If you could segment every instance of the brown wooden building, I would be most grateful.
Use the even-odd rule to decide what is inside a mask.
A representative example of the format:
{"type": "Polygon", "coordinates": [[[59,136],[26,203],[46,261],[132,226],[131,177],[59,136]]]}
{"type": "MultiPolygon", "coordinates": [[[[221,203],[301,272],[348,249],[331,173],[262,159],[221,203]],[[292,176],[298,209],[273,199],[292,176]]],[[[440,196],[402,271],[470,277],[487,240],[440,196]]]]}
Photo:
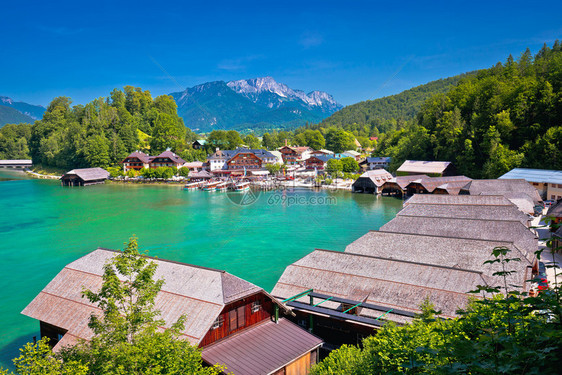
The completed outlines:
{"type": "Polygon", "coordinates": [[[138,170],[145,168],[149,168],[150,164],[151,158],[150,156],[144,153],[139,151],[135,151],[126,157],[121,163],[125,172],[131,169],[138,170]]]}
{"type": "Polygon", "coordinates": [[[239,170],[243,169],[250,170],[261,169],[263,165],[263,161],[257,156],[252,152],[248,151],[249,152],[238,152],[237,154],[227,161],[228,170],[239,170]]]}
{"type": "Polygon", "coordinates": [[[150,164],[150,168],[167,167],[173,167],[180,168],[187,162],[171,151],[167,150],[156,156],[151,159],[150,164]]]}
{"type": "MultiPolygon", "coordinates": [[[[285,164],[290,165],[294,165],[303,159],[303,156],[312,151],[309,147],[292,147],[287,145],[282,147],[278,150],[282,155],[283,160],[285,164]]],[[[308,157],[304,158],[305,159],[308,157]]]]}
{"type": "Polygon", "coordinates": [[[74,169],[70,171],[65,173],[61,178],[61,184],[64,186],[85,186],[99,184],[103,184],[109,176],[109,172],[101,168],[85,168],[83,169],[74,169]]]}
{"type": "MultiPolygon", "coordinates": [[[[202,349],[203,360],[209,364],[224,364],[227,368],[226,372],[239,375],[252,374],[307,374],[311,364],[316,363],[322,340],[284,318],[292,313],[287,307],[279,302],[261,288],[224,271],[217,270],[153,258],[158,267],[154,278],[165,280],[164,284],[156,299],[155,304],[165,322],[165,328],[169,328],[182,314],[187,317],[181,337],[202,349]]],[[[41,335],[49,337],[56,351],[64,346],[73,344],[79,339],[90,339],[93,334],[88,325],[90,315],[102,312],[97,306],[84,300],[81,295],[83,288],[98,289],[102,285],[103,266],[115,255],[115,251],[100,248],[69,264],[47,285],[21,313],[40,321],[41,335]]]]}
{"type": "Polygon", "coordinates": [[[324,155],[319,155],[311,156],[304,161],[304,164],[306,168],[311,170],[315,169],[320,170],[324,170],[326,167],[328,160],[332,159],[334,157],[331,155],[326,155],[322,154],[324,155]]]}

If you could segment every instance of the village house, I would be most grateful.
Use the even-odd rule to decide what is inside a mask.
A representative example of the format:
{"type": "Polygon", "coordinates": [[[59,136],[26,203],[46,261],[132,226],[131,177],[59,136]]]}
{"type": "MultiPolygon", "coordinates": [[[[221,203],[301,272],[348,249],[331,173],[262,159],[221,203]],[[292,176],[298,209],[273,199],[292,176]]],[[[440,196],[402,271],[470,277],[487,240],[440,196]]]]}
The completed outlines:
{"type": "Polygon", "coordinates": [[[193,162],[186,162],[182,167],[188,168],[191,174],[193,172],[198,172],[204,169],[204,163],[199,161],[195,161],[193,162]]]}
{"type": "Polygon", "coordinates": [[[99,184],[103,184],[109,176],[109,172],[101,168],[85,168],[83,169],[74,169],[65,173],[60,179],[63,186],[85,186],[99,184]]]}
{"type": "Polygon", "coordinates": [[[331,151],[325,149],[321,149],[319,150],[315,150],[310,152],[310,156],[328,155],[333,155],[335,154],[331,151]]]}
{"type": "Polygon", "coordinates": [[[525,168],[515,168],[498,178],[501,179],[523,179],[530,183],[539,193],[542,199],[547,200],[556,200],[562,198],[562,171],[554,170],[531,169],[525,168]]]}
{"type": "Polygon", "coordinates": [[[456,175],[456,169],[451,162],[441,161],[426,161],[406,160],[398,169],[396,173],[397,176],[424,175],[432,177],[437,177],[452,176],[456,175]]]}
{"type": "Polygon", "coordinates": [[[200,139],[202,140],[195,140],[192,144],[193,149],[198,150],[202,149],[206,146],[207,142],[208,141],[204,140],[200,139]]]}
{"type": "Polygon", "coordinates": [[[366,159],[359,163],[360,167],[364,170],[384,169],[388,170],[389,167],[391,162],[391,157],[367,157],[366,159]]]}
{"type": "Polygon", "coordinates": [[[257,169],[261,169],[263,164],[264,164],[262,160],[252,152],[248,151],[241,151],[237,153],[231,158],[227,162],[227,170],[239,170],[244,169],[248,170],[257,169]]]}
{"type": "Polygon", "coordinates": [[[156,156],[151,159],[150,164],[150,168],[167,167],[171,167],[180,168],[187,162],[174,153],[169,149],[156,156]]]}
{"type": "Polygon", "coordinates": [[[286,145],[278,149],[279,152],[281,152],[283,158],[284,164],[291,165],[296,165],[300,162],[304,161],[310,157],[310,153],[314,150],[308,147],[294,147],[286,145]]]}
{"type": "MultiPolygon", "coordinates": [[[[318,351],[323,341],[287,319],[292,314],[290,309],[259,287],[224,271],[153,258],[158,267],[154,279],[163,279],[164,283],[156,299],[155,306],[165,321],[164,328],[170,328],[183,314],[187,318],[180,337],[201,348],[203,361],[210,365],[219,364],[227,366],[226,372],[237,374],[307,374],[310,367],[318,361],[318,351]]],[[[94,334],[88,326],[90,314],[100,314],[100,308],[81,297],[84,287],[95,290],[101,287],[105,264],[115,256],[115,251],[100,248],[67,265],[55,277],[29,304],[21,313],[39,321],[41,337],[49,337],[55,352],[67,345],[72,345],[81,339],[90,340],[94,334]]]]}
{"type": "Polygon", "coordinates": [[[357,161],[359,161],[361,158],[361,154],[358,152],[353,150],[350,150],[343,152],[342,157],[351,157],[357,161]]]}
{"type": "Polygon", "coordinates": [[[327,165],[328,160],[333,159],[333,155],[318,155],[314,156],[311,156],[303,162],[306,169],[312,170],[314,169],[321,170],[325,170],[327,165]]]}
{"type": "Polygon", "coordinates": [[[169,149],[168,149],[156,156],[150,156],[140,151],[136,151],[127,156],[121,163],[125,172],[132,169],[139,170],[146,168],[171,167],[180,168],[187,162],[174,153],[169,149]]]}
{"type": "Polygon", "coordinates": [[[382,191],[382,187],[384,183],[393,179],[393,177],[390,173],[383,169],[377,169],[375,170],[371,170],[364,173],[353,183],[352,188],[352,193],[357,193],[380,194],[382,191]]]}
{"type": "Polygon", "coordinates": [[[260,149],[248,149],[240,148],[235,150],[218,150],[207,159],[210,171],[220,173],[220,171],[235,170],[243,169],[246,164],[248,169],[260,169],[266,164],[274,164],[278,162],[278,157],[266,150],[260,149]]]}
{"type": "Polygon", "coordinates": [[[132,169],[136,170],[140,170],[145,168],[149,168],[150,166],[151,157],[148,155],[140,151],[135,151],[126,157],[121,163],[123,166],[124,173],[132,169]]]}

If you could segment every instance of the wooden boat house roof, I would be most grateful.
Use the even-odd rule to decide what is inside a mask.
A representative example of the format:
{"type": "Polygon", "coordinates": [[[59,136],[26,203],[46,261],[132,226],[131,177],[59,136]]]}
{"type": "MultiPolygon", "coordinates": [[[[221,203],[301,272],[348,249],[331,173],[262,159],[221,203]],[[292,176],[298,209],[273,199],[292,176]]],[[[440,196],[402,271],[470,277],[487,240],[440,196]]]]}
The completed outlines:
{"type": "Polygon", "coordinates": [[[432,193],[436,188],[442,186],[446,189],[445,185],[450,184],[452,188],[458,186],[458,191],[472,179],[462,175],[457,176],[435,177],[423,177],[419,179],[411,181],[406,187],[407,189],[413,185],[418,184],[422,186],[428,193],[432,193]]]}
{"type": "Polygon", "coordinates": [[[84,168],[82,169],[74,169],[65,173],[60,179],[63,179],[75,176],[79,178],[84,182],[89,182],[108,179],[110,173],[101,168],[84,168]]]}
{"type": "Polygon", "coordinates": [[[404,173],[427,174],[443,174],[453,163],[446,161],[425,161],[411,160],[407,160],[398,168],[397,173],[404,173]]]}
{"type": "Polygon", "coordinates": [[[488,205],[484,206],[472,205],[454,205],[432,204],[424,204],[410,203],[396,215],[451,218],[472,219],[499,220],[518,221],[527,226],[529,219],[527,215],[518,210],[516,206],[512,205],[488,205]]]}
{"type": "MultiPolygon", "coordinates": [[[[407,185],[413,181],[425,178],[429,178],[428,177],[427,175],[410,175],[408,176],[397,176],[387,182],[387,185],[397,185],[400,189],[405,190],[407,185]]],[[[383,189],[385,188],[384,186],[383,189]]]]}
{"type": "Polygon", "coordinates": [[[502,270],[500,263],[485,264],[486,261],[492,259],[492,250],[497,247],[504,247],[511,250],[510,257],[521,258],[520,262],[510,262],[510,268],[518,272],[508,276],[508,282],[525,288],[526,280],[530,279],[531,274],[529,270],[533,265],[512,242],[491,240],[469,239],[431,235],[390,232],[370,231],[346,247],[345,252],[416,262],[432,264],[480,272],[495,279],[497,284],[504,282],[492,273],[502,270]]]}
{"type": "MultiPolygon", "coordinates": [[[[317,293],[386,307],[392,309],[414,312],[420,312],[420,305],[427,296],[438,310],[442,310],[444,317],[454,317],[457,309],[465,307],[468,300],[467,292],[476,289],[478,285],[491,285],[492,279],[481,272],[409,261],[341,252],[322,250],[316,250],[303,258],[288,266],[273,289],[272,294],[280,298],[287,298],[310,289],[317,293]]],[[[410,320],[389,312],[384,319],[401,323],[410,320]]],[[[340,303],[327,301],[321,305],[341,310],[340,303]]],[[[307,302],[307,296],[296,301],[307,302]]]]}
{"type": "MultiPolygon", "coordinates": [[[[249,282],[223,271],[176,262],[151,258],[158,266],[155,276],[156,279],[164,279],[164,284],[155,301],[156,309],[161,310],[161,318],[166,322],[165,327],[170,327],[181,315],[186,314],[185,326],[181,335],[195,345],[199,344],[223,309],[225,305],[257,293],[267,293],[261,288],[249,282]]],[[[90,314],[101,314],[101,309],[86,300],[81,295],[83,288],[97,290],[102,286],[103,265],[116,255],[116,251],[100,248],[65,266],[22,312],[23,314],[63,329],[67,331],[60,342],[55,346],[55,350],[79,339],[90,339],[93,333],[88,326],[90,314]]],[[[286,306],[279,306],[286,311],[286,306]]]]}
{"type": "Polygon", "coordinates": [[[271,374],[275,373],[300,356],[317,348],[323,343],[321,339],[309,333],[287,319],[281,318],[278,323],[271,321],[255,325],[239,333],[206,347],[202,351],[202,357],[208,363],[219,363],[227,365],[227,372],[234,374],[254,375],[271,374]],[[272,347],[271,339],[275,340],[275,346],[272,347]],[[276,355],[270,355],[273,350],[276,355]],[[245,360],[240,360],[241,356],[245,360]]]}
{"type": "Polygon", "coordinates": [[[543,202],[537,190],[529,183],[523,179],[489,179],[487,180],[471,180],[466,186],[461,189],[461,194],[478,195],[503,195],[516,193],[518,194],[522,193],[526,194],[536,203],[543,202]]]}
{"type": "Polygon", "coordinates": [[[410,204],[431,204],[454,205],[467,205],[486,206],[490,205],[495,206],[499,205],[506,206],[514,206],[504,195],[479,195],[475,196],[471,195],[444,195],[422,194],[415,194],[404,203],[405,207],[410,204]]]}
{"type": "Polygon", "coordinates": [[[538,238],[524,225],[518,221],[500,221],[476,219],[443,218],[437,217],[426,217],[399,215],[381,227],[379,230],[385,232],[390,232],[434,235],[446,237],[501,241],[512,242],[522,253],[526,257],[528,261],[533,262],[535,253],[538,249],[538,238]]]}
{"type": "Polygon", "coordinates": [[[378,187],[382,186],[385,182],[393,179],[393,176],[389,172],[384,169],[377,169],[373,170],[369,170],[364,173],[355,181],[354,185],[361,184],[363,180],[367,180],[371,182],[378,187]]]}

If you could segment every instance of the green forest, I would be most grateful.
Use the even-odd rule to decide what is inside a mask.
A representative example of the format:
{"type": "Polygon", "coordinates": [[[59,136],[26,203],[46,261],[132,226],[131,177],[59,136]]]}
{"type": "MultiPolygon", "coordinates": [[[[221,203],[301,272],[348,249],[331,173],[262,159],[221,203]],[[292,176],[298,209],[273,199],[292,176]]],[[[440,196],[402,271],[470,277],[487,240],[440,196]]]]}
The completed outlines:
{"type": "Polygon", "coordinates": [[[42,119],[32,125],[24,124],[9,124],[0,129],[0,159],[18,159],[31,157],[36,164],[62,169],[68,169],[84,167],[108,167],[120,163],[131,151],[140,150],[157,154],[170,147],[188,161],[201,157],[201,152],[191,149],[191,143],[198,137],[184,125],[183,121],[177,114],[177,106],[173,99],[166,95],[159,96],[153,99],[150,92],[127,85],[123,90],[114,89],[108,98],[99,98],[85,105],[72,105],[71,99],[66,97],[57,97],[49,105],[42,119]]]}

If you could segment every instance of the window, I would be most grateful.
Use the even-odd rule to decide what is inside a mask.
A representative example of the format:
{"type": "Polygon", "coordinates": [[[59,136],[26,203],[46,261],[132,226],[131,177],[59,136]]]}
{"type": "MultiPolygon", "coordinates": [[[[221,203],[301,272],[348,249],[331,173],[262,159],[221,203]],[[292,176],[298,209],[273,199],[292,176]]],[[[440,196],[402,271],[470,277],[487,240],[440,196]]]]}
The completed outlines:
{"type": "Polygon", "coordinates": [[[224,322],[224,318],[221,316],[219,316],[215,321],[212,326],[211,329],[212,330],[220,328],[223,324],[224,322]]]}
{"type": "Polygon", "coordinates": [[[229,331],[233,331],[239,328],[241,328],[245,326],[245,306],[240,306],[239,308],[233,309],[229,311],[229,331]]]}
{"type": "Polygon", "coordinates": [[[254,301],[253,303],[252,301],[251,312],[254,313],[255,313],[261,310],[261,302],[259,301],[254,301]]]}

